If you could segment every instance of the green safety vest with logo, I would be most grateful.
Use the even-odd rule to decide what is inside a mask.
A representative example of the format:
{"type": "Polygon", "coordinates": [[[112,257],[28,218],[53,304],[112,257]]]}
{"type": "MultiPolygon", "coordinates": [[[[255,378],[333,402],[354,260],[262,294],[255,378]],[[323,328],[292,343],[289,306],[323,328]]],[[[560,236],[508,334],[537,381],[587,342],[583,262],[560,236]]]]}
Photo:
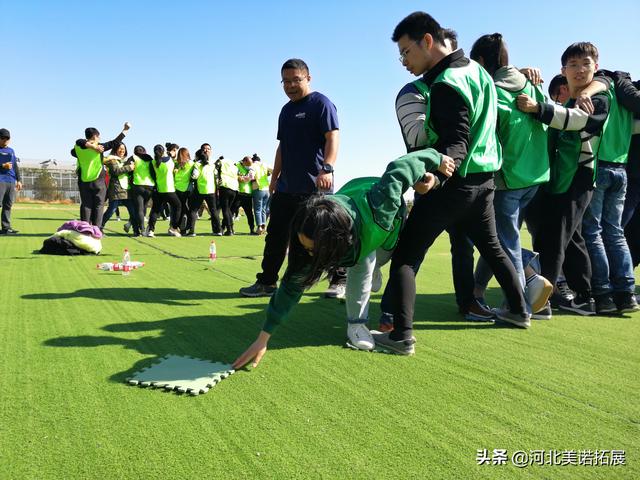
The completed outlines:
{"type": "Polygon", "coordinates": [[[175,190],[177,191],[184,192],[188,191],[191,180],[191,176],[195,165],[193,161],[191,159],[183,165],[177,167],[174,173],[175,185],[175,190]]]}
{"type": "Polygon", "coordinates": [[[82,148],[75,144],[74,148],[77,158],[77,162],[80,169],[80,178],[82,182],[92,182],[98,179],[103,169],[102,157],[101,153],[89,148],[82,148]]]}
{"type": "Polygon", "coordinates": [[[157,166],[155,158],[152,162],[156,175],[157,189],[159,193],[166,193],[175,192],[174,173],[173,175],[174,165],[174,161],[170,158],[169,160],[162,162],[157,166]]]}
{"type": "Polygon", "coordinates": [[[133,184],[141,186],[148,186],[152,187],[155,186],[155,182],[151,175],[151,169],[149,161],[145,161],[136,155],[133,155],[134,162],[133,179],[133,184]]]}
{"type": "Polygon", "coordinates": [[[348,182],[329,198],[345,205],[348,210],[355,209],[359,214],[354,223],[359,241],[358,250],[355,255],[355,263],[359,262],[372,252],[379,248],[389,251],[395,249],[406,211],[406,207],[403,201],[390,229],[386,228],[377,223],[368,196],[372,186],[380,181],[380,177],[363,177],[354,179],[348,182]]]}
{"type": "Polygon", "coordinates": [[[619,104],[615,92],[613,83],[605,93],[609,100],[610,110],[604,125],[597,157],[598,160],[616,163],[627,163],[628,153],[630,146],[634,123],[633,114],[628,110],[619,104]]]}
{"type": "MultiPolygon", "coordinates": [[[[495,86],[492,78],[481,66],[471,59],[467,66],[455,68],[447,68],[434,80],[433,84],[445,83],[454,89],[464,100],[469,110],[470,135],[467,155],[458,169],[458,174],[463,178],[469,173],[494,172],[500,169],[501,163],[501,151],[497,138],[496,130],[497,108],[497,96],[495,86]]],[[[424,124],[427,137],[426,147],[432,147],[438,141],[438,134],[433,128],[430,118],[431,105],[430,100],[430,87],[420,80],[412,83],[425,98],[427,102],[426,120],[424,124]]]]}
{"type": "Polygon", "coordinates": [[[227,188],[231,190],[238,191],[239,186],[238,177],[238,169],[236,165],[232,163],[225,160],[220,161],[220,186],[227,188]]]}
{"type": "Polygon", "coordinates": [[[261,162],[254,162],[253,166],[255,174],[255,180],[257,184],[259,190],[268,190],[270,182],[269,181],[269,167],[261,162]]]}
{"type": "Polygon", "coordinates": [[[216,191],[215,166],[208,163],[204,165],[197,163],[195,169],[199,172],[196,183],[197,189],[199,194],[205,195],[214,194],[216,191]]]}
{"type": "MultiPolygon", "coordinates": [[[[252,193],[251,180],[246,181],[242,181],[238,180],[238,192],[241,193],[250,195],[252,193]]],[[[245,176],[249,173],[249,169],[247,169],[240,161],[236,164],[238,171],[238,176],[245,176]]]]}
{"type": "Polygon", "coordinates": [[[547,125],[536,120],[532,115],[520,111],[516,105],[516,97],[521,94],[527,94],[538,102],[547,102],[544,94],[539,87],[534,86],[527,80],[525,87],[518,91],[509,91],[497,86],[498,112],[498,136],[502,149],[502,166],[498,174],[508,189],[518,189],[528,187],[549,181],[550,173],[549,165],[547,125]]]}

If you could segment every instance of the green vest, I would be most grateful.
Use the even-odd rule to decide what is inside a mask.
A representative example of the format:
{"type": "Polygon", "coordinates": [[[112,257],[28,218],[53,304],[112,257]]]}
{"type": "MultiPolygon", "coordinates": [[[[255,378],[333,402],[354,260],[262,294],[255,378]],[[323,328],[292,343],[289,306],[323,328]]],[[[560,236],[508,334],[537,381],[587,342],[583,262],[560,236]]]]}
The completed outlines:
{"type": "Polygon", "coordinates": [[[609,99],[610,107],[609,114],[605,122],[597,157],[598,160],[617,163],[627,163],[627,158],[634,126],[633,114],[619,104],[612,84],[610,88],[606,93],[609,99]]]}
{"type": "Polygon", "coordinates": [[[190,160],[183,165],[183,166],[176,169],[174,173],[175,183],[175,187],[176,191],[184,192],[188,191],[191,178],[192,172],[194,168],[194,162],[190,160]]]}
{"type": "Polygon", "coordinates": [[[528,80],[525,86],[521,91],[510,91],[497,87],[498,109],[498,136],[502,149],[502,157],[503,163],[499,174],[508,189],[518,189],[528,187],[549,181],[549,166],[547,126],[541,122],[537,121],[532,115],[520,111],[516,106],[516,97],[523,93],[542,103],[547,102],[540,88],[532,85],[528,80]]]}
{"type": "Polygon", "coordinates": [[[209,163],[205,165],[198,163],[195,168],[199,171],[199,175],[196,182],[198,193],[205,195],[213,194],[216,192],[215,173],[215,166],[209,163]]]}
{"type": "MultiPolygon", "coordinates": [[[[250,180],[248,181],[238,181],[238,192],[241,193],[250,195],[252,193],[251,182],[250,180]]],[[[236,164],[238,171],[238,176],[245,176],[250,172],[240,161],[236,164]]]]}
{"type": "Polygon", "coordinates": [[[238,191],[239,186],[238,177],[238,169],[236,165],[232,163],[225,160],[220,161],[220,186],[236,191],[238,191]]]}
{"type": "MultiPolygon", "coordinates": [[[[447,68],[432,83],[446,83],[456,91],[463,99],[469,109],[470,136],[467,155],[458,169],[458,174],[464,178],[469,173],[494,172],[501,167],[501,150],[496,136],[497,96],[496,91],[492,78],[481,66],[471,59],[467,66],[456,68],[447,68]]],[[[438,134],[433,128],[430,118],[431,105],[429,101],[430,95],[430,89],[421,79],[412,83],[427,100],[427,106],[425,128],[427,139],[426,147],[432,147],[438,141],[438,134]]]]}
{"type": "MultiPolygon", "coordinates": [[[[130,173],[126,172],[121,174],[117,175],[117,180],[121,188],[125,190],[130,190],[129,178],[129,174],[130,173]]],[[[119,157],[115,156],[111,156],[108,158],[115,160],[117,167],[120,168],[122,167],[123,163],[119,157]]],[[[109,181],[116,181],[113,178],[109,181]]]]}
{"type": "Polygon", "coordinates": [[[402,220],[405,210],[404,205],[400,208],[391,230],[386,230],[376,223],[368,198],[368,194],[373,186],[380,181],[380,177],[366,177],[354,179],[345,184],[336,194],[327,198],[335,200],[339,203],[348,203],[358,214],[354,220],[359,244],[356,248],[358,250],[355,259],[355,264],[379,248],[389,251],[393,250],[396,246],[402,225],[402,220]]]}
{"type": "Polygon", "coordinates": [[[254,162],[253,166],[256,176],[255,180],[258,186],[258,190],[268,190],[270,182],[269,181],[269,167],[261,162],[254,162]]]}
{"type": "Polygon", "coordinates": [[[155,183],[151,175],[150,170],[150,162],[145,161],[136,155],[133,156],[134,160],[133,183],[134,185],[145,186],[155,186],[155,183]]]}
{"type": "Polygon", "coordinates": [[[103,168],[101,153],[89,148],[83,149],[76,145],[74,148],[76,154],[81,175],[81,182],[92,182],[99,178],[103,168]]]}
{"type": "Polygon", "coordinates": [[[173,176],[174,164],[173,158],[165,162],[161,162],[159,166],[156,163],[155,158],[152,162],[156,175],[157,189],[159,193],[166,193],[175,192],[174,175],[173,176]]]}

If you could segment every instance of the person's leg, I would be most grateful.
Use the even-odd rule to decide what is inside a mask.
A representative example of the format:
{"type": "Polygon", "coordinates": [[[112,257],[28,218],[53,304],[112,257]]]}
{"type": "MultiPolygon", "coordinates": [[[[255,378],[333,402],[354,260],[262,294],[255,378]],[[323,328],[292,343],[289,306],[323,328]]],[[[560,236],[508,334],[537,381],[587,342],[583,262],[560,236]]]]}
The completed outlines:
{"type": "Polygon", "coordinates": [[[162,212],[164,205],[161,195],[157,190],[154,190],[151,196],[152,202],[152,206],[149,218],[147,229],[148,232],[154,232],[155,230],[157,218],[162,212]]]}
{"type": "Polygon", "coordinates": [[[107,186],[104,178],[99,178],[93,182],[92,181],[93,194],[91,218],[91,224],[101,227],[103,223],[104,206],[107,190],[107,186]]]}
{"type": "Polygon", "coordinates": [[[453,283],[456,301],[460,311],[464,313],[474,301],[474,296],[473,292],[474,288],[474,246],[467,234],[466,227],[463,222],[457,222],[446,229],[449,234],[453,283]]]}
{"type": "Polygon", "coordinates": [[[93,194],[89,188],[90,182],[84,182],[80,181],[78,182],[80,197],[80,221],[91,222],[91,207],[93,200],[93,194]]]}
{"type": "Polygon", "coordinates": [[[252,196],[248,194],[239,194],[241,197],[241,201],[240,203],[245,213],[250,230],[251,234],[255,232],[255,226],[253,208],[253,203],[252,196]]]}
{"type": "Polygon", "coordinates": [[[252,191],[253,210],[254,212],[255,223],[258,229],[263,225],[263,213],[262,206],[263,194],[262,196],[263,191],[258,189],[252,191]]]}
{"type": "Polygon", "coordinates": [[[256,277],[258,282],[264,285],[275,285],[278,279],[278,274],[281,267],[284,262],[288,246],[292,219],[299,205],[305,199],[303,197],[281,193],[276,193],[273,197],[271,208],[271,217],[267,229],[267,234],[265,240],[264,254],[262,264],[262,272],[258,273],[256,277]]]}
{"type": "Polygon", "coordinates": [[[5,182],[0,182],[0,198],[2,201],[1,228],[3,231],[7,231],[11,229],[11,220],[10,218],[12,206],[15,198],[15,186],[13,183],[5,182]]]}
{"type": "MultiPolygon", "coordinates": [[[[524,296],[524,288],[513,265],[502,248],[497,235],[493,202],[494,191],[490,188],[479,187],[473,205],[468,211],[464,220],[467,226],[469,236],[480,253],[489,264],[498,282],[504,291],[511,314],[523,316],[527,314],[527,308],[524,296]]],[[[523,326],[527,321],[523,321],[523,326]]]]}
{"type": "Polygon", "coordinates": [[[640,208],[637,208],[625,227],[624,232],[627,243],[631,254],[633,267],[640,265],[640,208]]]}
{"type": "Polygon", "coordinates": [[[103,230],[105,226],[112,216],[117,209],[120,202],[119,200],[109,200],[109,203],[107,208],[103,216],[103,218],[101,227],[103,230]]]}
{"type": "Polygon", "coordinates": [[[196,229],[196,225],[198,217],[198,212],[206,196],[199,194],[196,190],[192,194],[188,203],[188,207],[189,207],[187,224],[186,229],[187,233],[195,233],[196,229]]]}
{"type": "MultiPolygon", "coordinates": [[[[217,214],[211,213],[211,217],[210,217],[212,233],[217,234],[221,233],[220,221],[217,214]]],[[[208,207],[210,212],[217,212],[216,199],[215,194],[211,194],[203,197],[208,207]]]]}
{"type": "Polygon", "coordinates": [[[376,252],[372,252],[367,256],[353,266],[347,269],[346,290],[346,307],[348,327],[347,334],[350,344],[359,349],[366,350],[370,350],[374,348],[374,342],[366,326],[368,319],[369,300],[370,298],[373,272],[376,264],[376,252]]]}
{"type": "Polygon", "coordinates": [[[627,183],[626,171],[622,168],[613,168],[611,174],[611,182],[603,206],[601,225],[603,230],[603,240],[609,264],[611,285],[616,299],[632,294],[635,290],[635,280],[631,256],[621,223],[627,183]]]}
{"type": "MultiPolygon", "coordinates": [[[[593,294],[596,298],[612,294],[612,287],[610,281],[609,268],[609,264],[602,236],[602,219],[603,209],[611,184],[611,173],[608,168],[598,167],[597,172],[597,187],[594,189],[591,201],[583,216],[582,229],[592,268],[591,286],[593,294]]],[[[570,280],[569,285],[575,290],[576,286],[572,285],[570,280]]],[[[568,271],[568,280],[572,273],[568,271]]]]}
{"type": "Polygon", "coordinates": [[[626,191],[624,207],[621,222],[623,229],[627,225],[640,205],[640,183],[633,181],[628,175],[627,191],[626,191]]]}
{"type": "Polygon", "coordinates": [[[170,227],[175,231],[179,231],[180,224],[182,215],[181,202],[179,198],[175,192],[169,192],[164,194],[166,201],[169,205],[170,209],[170,227]]]}

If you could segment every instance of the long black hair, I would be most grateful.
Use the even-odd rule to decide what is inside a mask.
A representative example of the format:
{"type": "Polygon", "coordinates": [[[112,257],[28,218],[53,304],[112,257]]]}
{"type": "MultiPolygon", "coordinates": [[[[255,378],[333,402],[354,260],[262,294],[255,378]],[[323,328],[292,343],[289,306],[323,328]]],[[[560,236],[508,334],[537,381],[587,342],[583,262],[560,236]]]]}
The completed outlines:
{"type": "Polygon", "coordinates": [[[156,167],[160,167],[161,161],[165,153],[165,149],[162,145],[158,144],[154,146],[154,156],[156,163],[156,167]]]}
{"type": "Polygon", "coordinates": [[[120,146],[124,146],[125,150],[124,156],[121,158],[126,158],[128,154],[127,148],[125,144],[121,142],[117,141],[114,144],[113,148],[110,150],[110,154],[113,155],[117,156],[117,152],[120,147],[120,146]]]}
{"type": "Polygon", "coordinates": [[[324,272],[331,274],[340,266],[340,262],[355,242],[351,232],[353,221],[345,209],[338,203],[323,195],[312,195],[299,208],[293,218],[289,247],[288,267],[284,277],[288,279],[300,277],[301,283],[306,289],[319,281],[324,272]],[[315,242],[312,251],[307,251],[300,241],[297,234],[301,234],[315,242]]]}

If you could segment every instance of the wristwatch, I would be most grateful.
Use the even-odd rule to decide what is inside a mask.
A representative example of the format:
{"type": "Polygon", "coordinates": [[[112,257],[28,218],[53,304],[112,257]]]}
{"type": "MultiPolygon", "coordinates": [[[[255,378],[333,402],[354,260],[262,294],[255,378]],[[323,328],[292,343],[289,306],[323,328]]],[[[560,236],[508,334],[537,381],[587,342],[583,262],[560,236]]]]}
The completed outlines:
{"type": "Polygon", "coordinates": [[[323,164],[321,168],[324,173],[333,173],[334,171],[334,169],[332,165],[328,164],[323,164]]]}

